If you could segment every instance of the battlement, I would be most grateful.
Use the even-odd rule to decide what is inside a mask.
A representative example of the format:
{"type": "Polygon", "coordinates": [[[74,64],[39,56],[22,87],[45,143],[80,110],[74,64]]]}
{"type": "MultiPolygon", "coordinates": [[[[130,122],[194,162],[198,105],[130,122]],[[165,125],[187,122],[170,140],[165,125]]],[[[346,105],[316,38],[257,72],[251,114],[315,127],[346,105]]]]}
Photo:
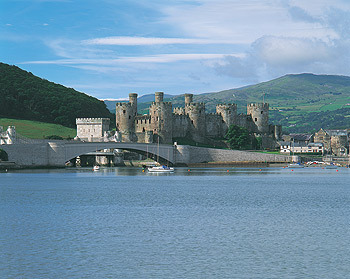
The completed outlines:
{"type": "Polygon", "coordinates": [[[116,108],[121,108],[119,107],[124,108],[131,108],[131,103],[121,102],[117,103],[116,104],[116,108]]]}
{"type": "Polygon", "coordinates": [[[185,109],[182,107],[177,107],[173,109],[173,113],[179,115],[184,115],[185,113],[185,109]]]}
{"type": "Polygon", "coordinates": [[[76,123],[77,125],[95,124],[109,124],[110,120],[109,118],[76,118],[76,123]]]}
{"type": "Polygon", "coordinates": [[[135,120],[147,120],[151,119],[151,117],[148,113],[147,115],[139,115],[135,117],[135,120]]]}
{"type": "Polygon", "coordinates": [[[269,108],[269,104],[267,103],[251,103],[247,105],[250,108],[263,109],[267,110],[266,109],[268,110],[269,108]]]}
{"type": "Polygon", "coordinates": [[[230,104],[218,104],[217,103],[216,108],[227,109],[233,108],[237,108],[237,104],[233,103],[228,103],[230,104]]]}
{"type": "Polygon", "coordinates": [[[205,103],[201,102],[202,103],[192,103],[194,102],[186,104],[186,106],[195,107],[205,107],[205,103]]]}

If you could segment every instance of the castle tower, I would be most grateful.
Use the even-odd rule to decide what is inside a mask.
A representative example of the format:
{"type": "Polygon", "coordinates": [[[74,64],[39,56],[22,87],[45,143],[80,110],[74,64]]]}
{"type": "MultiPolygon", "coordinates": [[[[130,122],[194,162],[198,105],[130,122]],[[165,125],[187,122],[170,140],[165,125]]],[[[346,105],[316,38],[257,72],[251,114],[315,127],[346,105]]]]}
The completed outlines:
{"type": "Polygon", "coordinates": [[[137,100],[138,94],[136,93],[130,93],[129,96],[129,102],[131,106],[132,110],[132,113],[135,117],[137,114],[137,100]]]}
{"type": "Polygon", "coordinates": [[[129,96],[129,103],[123,103],[121,102],[116,104],[116,128],[121,134],[123,143],[124,142],[129,142],[133,141],[133,139],[135,131],[135,127],[134,123],[135,121],[135,117],[137,114],[137,94],[135,93],[130,93],[129,96]]]}
{"type": "Polygon", "coordinates": [[[185,97],[185,106],[193,102],[193,94],[186,94],[184,95],[185,97]]]}
{"type": "Polygon", "coordinates": [[[226,133],[228,129],[232,124],[236,124],[237,112],[237,105],[235,104],[218,104],[216,107],[216,113],[222,116],[223,124],[223,135],[222,133],[223,137],[226,133]]]}
{"type": "Polygon", "coordinates": [[[269,109],[269,104],[267,103],[252,103],[247,105],[247,115],[251,115],[253,121],[257,127],[258,131],[261,133],[268,133],[269,131],[268,117],[269,109]]]}
{"type": "Polygon", "coordinates": [[[162,103],[163,101],[164,93],[162,92],[155,92],[155,103],[162,103]]]}
{"type": "Polygon", "coordinates": [[[189,103],[185,104],[185,112],[189,117],[193,126],[193,133],[198,135],[199,136],[205,136],[206,130],[206,121],[205,108],[205,104],[203,103],[189,103]]]}
{"type": "Polygon", "coordinates": [[[172,144],[172,106],[171,102],[164,102],[163,100],[164,92],[155,92],[155,102],[152,103],[149,109],[151,118],[151,127],[154,135],[158,135],[160,143],[165,143],[172,144]]]}

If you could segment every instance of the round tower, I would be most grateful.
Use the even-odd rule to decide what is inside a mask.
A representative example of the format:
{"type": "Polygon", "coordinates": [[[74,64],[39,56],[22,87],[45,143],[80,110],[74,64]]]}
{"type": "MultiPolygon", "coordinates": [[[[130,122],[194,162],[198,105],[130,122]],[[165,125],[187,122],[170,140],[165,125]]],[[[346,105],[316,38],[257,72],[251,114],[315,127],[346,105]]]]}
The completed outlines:
{"type": "Polygon", "coordinates": [[[132,135],[134,131],[134,111],[130,103],[117,103],[116,106],[116,130],[120,132],[122,136],[122,141],[128,142],[132,141],[132,135]]]}
{"type": "Polygon", "coordinates": [[[163,102],[164,93],[162,92],[155,92],[155,101],[156,103],[160,103],[163,102]]]}
{"type": "Polygon", "coordinates": [[[225,135],[227,131],[227,130],[232,124],[236,124],[237,112],[237,105],[235,104],[218,104],[216,107],[216,113],[222,116],[222,120],[224,124],[223,131],[225,135]]]}
{"type": "Polygon", "coordinates": [[[138,94],[136,93],[130,93],[129,96],[129,102],[131,106],[132,110],[132,113],[135,117],[137,114],[137,100],[138,94]]]}
{"type": "Polygon", "coordinates": [[[269,131],[268,117],[269,109],[269,104],[267,103],[252,103],[247,105],[247,115],[251,115],[253,121],[257,128],[260,133],[268,133],[269,131]]]}
{"type": "Polygon", "coordinates": [[[205,103],[190,103],[185,106],[185,111],[186,113],[189,117],[193,126],[193,132],[197,134],[199,136],[205,136],[206,128],[206,126],[205,103]]]}
{"type": "MultiPolygon", "coordinates": [[[[172,144],[172,114],[173,114],[172,110],[172,106],[171,102],[163,102],[163,98],[164,92],[155,92],[155,102],[153,102],[149,109],[151,118],[151,125],[150,125],[154,135],[159,138],[159,143],[165,143],[172,144]]],[[[155,140],[157,142],[156,137],[155,140]]]]}
{"type": "Polygon", "coordinates": [[[190,94],[186,93],[188,94],[184,94],[185,98],[185,106],[193,102],[193,94],[190,94]]]}

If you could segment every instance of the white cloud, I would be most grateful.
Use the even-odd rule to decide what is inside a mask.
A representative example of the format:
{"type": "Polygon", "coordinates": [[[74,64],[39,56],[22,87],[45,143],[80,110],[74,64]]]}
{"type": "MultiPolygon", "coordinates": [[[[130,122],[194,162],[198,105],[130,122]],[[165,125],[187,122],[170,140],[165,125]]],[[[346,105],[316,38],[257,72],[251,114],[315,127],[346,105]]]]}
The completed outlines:
{"type": "Polygon", "coordinates": [[[329,45],[323,42],[318,40],[304,39],[285,37],[274,37],[268,36],[260,39],[255,42],[253,46],[255,51],[258,58],[271,66],[288,66],[292,67],[293,65],[300,64],[311,63],[317,61],[324,60],[328,60],[330,56],[329,49],[329,45]]]}
{"type": "Polygon", "coordinates": [[[46,64],[69,65],[87,64],[100,65],[110,65],[130,63],[167,63],[181,61],[204,60],[216,59],[220,59],[226,56],[244,57],[244,54],[202,54],[194,53],[192,54],[164,54],[145,56],[123,57],[112,59],[64,59],[45,61],[29,61],[21,63],[23,64],[46,64]]]}
{"type": "Polygon", "coordinates": [[[103,38],[98,38],[86,40],[81,43],[88,45],[119,45],[123,46],[150,45],[157,45],[178,44],[202,44],[231,43],[227,40],[221,40],[217,41],[206,39],[200,39],[178,38],[170,38],[148,37],[107,37],[103,38]]]}
{"type": "MultiPolygon", "coordinates": [[[[230,1],[196,1],[200,4],[194,5],[190,5],[174,6],[163,8],[163,11],[166,16],[164,22],[177,26],[188,36],[192,36],[201,38],[222,39],[229,40],[233,43],[243,43],[248,44],[252,43],[259,38],[267,35],[274,36],[286,36],[302,38],[313,38],[325,40],[338,37],[336,33],[319,22],[319,20],[297,21],[292,18],[290,11],[290,5],[285,5],[285,1],[276,0],[262,1],[249,1],[234,0],[230,1]]],[[[295,12],[301,17],[302,8],[295,12]]],[[[309,14],[305,10],[304,18],[309,14]]]]}

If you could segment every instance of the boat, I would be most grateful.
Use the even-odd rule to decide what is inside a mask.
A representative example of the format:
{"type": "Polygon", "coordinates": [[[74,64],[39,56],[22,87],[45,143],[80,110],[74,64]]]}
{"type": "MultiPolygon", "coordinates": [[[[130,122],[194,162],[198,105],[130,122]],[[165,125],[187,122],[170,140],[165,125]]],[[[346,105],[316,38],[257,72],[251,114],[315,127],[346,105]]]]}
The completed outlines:
{"type": "Polygon", "coordinates": [[[292,163],[288,165],[288,168],[304,168],[304,165],[299,163],[292,163]]]}
{"type": "Polygon", "coordinates": [[[101,168],[97,165],[96,165],[93,167],[93,171],[97,171],[101,168]]]}
{"type": "Polygon", "coordinates": [[[325,166],[327,167],[324,168],[329,169],[336,169],[339,167],[333,163],[331,163],[325,166]]]}
{"type": "Polygon", "coordinates": [[[169,173],[174,172],[174,168],[166,166],[162,165],[164,166],[158,166],[150,167],[148,168],[148,172],[152,172],[156,173],[154,172],[161,173],[169,173]]]}

